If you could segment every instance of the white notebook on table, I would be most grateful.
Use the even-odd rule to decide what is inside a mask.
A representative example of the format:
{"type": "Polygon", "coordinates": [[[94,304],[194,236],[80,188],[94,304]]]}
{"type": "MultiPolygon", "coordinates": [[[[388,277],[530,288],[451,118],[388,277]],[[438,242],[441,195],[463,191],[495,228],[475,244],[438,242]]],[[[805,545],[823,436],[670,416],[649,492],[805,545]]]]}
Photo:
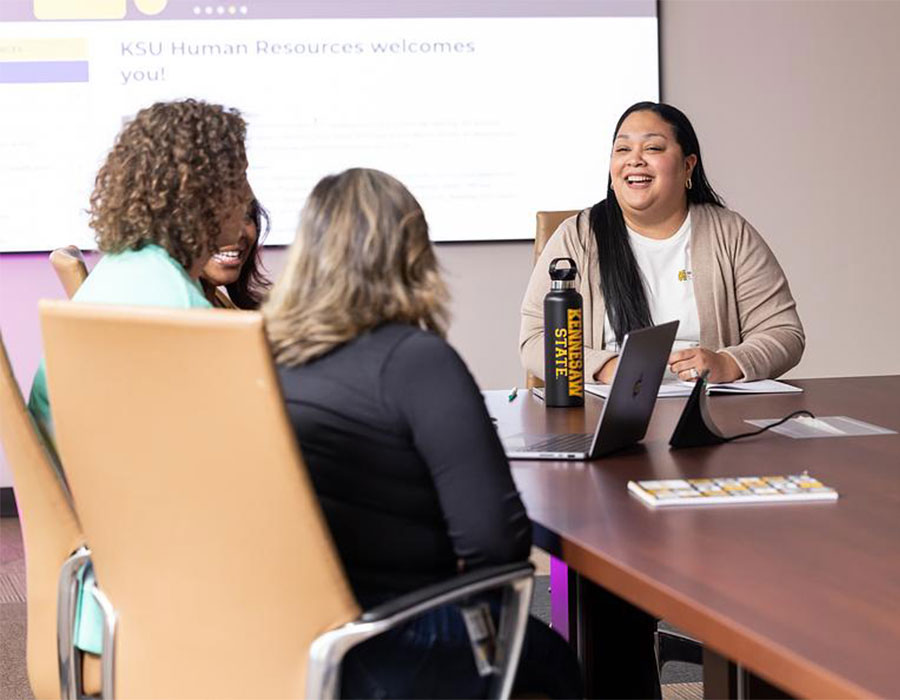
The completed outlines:
{"type": "MultiPolygon", "coordinates": [[[[707,394],[762,394],[785,393],[801,393],[803,389],[779,381],[767,379],[749,382],[740,382],[709,384],[707,388],[707,394]]],[[[694,382],[687,382],[676,379],[668,379],[661,383],[658,393],[658,398],[679,397],[688,397],[694,388],[694,382]]],[[[605,398],[609,395],[610,384],[585,384],[585,390],[590,393],[605,398]]]]}

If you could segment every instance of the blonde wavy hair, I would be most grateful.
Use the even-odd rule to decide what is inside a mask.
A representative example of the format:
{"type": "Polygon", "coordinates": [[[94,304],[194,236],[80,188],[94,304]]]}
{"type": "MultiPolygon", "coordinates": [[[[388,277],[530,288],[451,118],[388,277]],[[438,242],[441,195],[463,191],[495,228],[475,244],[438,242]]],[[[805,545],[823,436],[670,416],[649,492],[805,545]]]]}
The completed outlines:
{"type": "Polygon", "coordinates": [[[245,149],[246,124],[238,111],[192,99],[157,104],[141,110],[123,127],[96,178],[90,201],[90,221],[100,250],[113,253],[157,243],[186,269],[215,250],[215,244],[220,232],[220,215],[249,189],[246,179],[247,159],[245,149]]]}
{"type": "Polygon", "coordinates": [[[289,251],[286,267],[263,307],[269,339],[277,363],[290,366],[305,364],[384,322],[410,323],[444,336],[448,319],[446,305],[448,297],[428,235],[428,227],[421,206],[401,182],[381,171],[366,169],[352,169],[322,179],[314,188],[302,211],[297,236],[289,251]]]}

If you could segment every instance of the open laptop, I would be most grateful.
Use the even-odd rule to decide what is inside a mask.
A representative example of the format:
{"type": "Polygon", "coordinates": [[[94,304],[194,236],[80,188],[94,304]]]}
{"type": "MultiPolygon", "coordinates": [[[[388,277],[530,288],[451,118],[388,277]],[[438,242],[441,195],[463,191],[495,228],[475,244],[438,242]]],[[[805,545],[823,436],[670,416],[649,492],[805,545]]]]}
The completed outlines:
{"type": "Polygon", "coordinates": [[[677,330],[678,320],[628,333],[621,348],[613,381],[594,433],[543,435],[521,434],[501,439],[508,459],[588,460],[597,458],[636,443],[644,437],[654,406],[677,330]]]}

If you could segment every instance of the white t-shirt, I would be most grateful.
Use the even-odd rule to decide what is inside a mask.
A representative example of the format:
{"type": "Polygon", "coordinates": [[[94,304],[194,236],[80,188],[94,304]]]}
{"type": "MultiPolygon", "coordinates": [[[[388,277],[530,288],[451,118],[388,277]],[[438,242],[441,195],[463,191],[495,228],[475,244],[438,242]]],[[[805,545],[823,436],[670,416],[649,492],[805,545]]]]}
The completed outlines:
{"type": "MultiPolygon", "coordinates": [[[[628,228],[629,241],[638,265],[653,323],[657,325],[678,319],[679,325],[673,350],[678,350],[699,345],[700,332],[698,314],[694,295],[690,255],[691,217],[689,212],[684,222],[675,234],[668,238],[660,240],[646,237],[628,228]]],[[[604,339],[604,349],[618,351],[618,345],[607,314],[605,318],[604,339]]]]}

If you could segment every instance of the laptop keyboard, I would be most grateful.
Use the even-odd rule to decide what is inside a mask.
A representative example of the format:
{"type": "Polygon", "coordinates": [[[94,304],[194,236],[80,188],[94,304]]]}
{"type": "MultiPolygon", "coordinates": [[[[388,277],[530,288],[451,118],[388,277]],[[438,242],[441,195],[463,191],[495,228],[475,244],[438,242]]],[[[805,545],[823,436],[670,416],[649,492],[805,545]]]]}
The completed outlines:
{"type": "Polygon", "coordinates": [[[527,450],[531,452],[588,452],[593,438],[593,434],[561,434],[559,435],[549,436],[548,438],[528,443],[527,450]]]}

